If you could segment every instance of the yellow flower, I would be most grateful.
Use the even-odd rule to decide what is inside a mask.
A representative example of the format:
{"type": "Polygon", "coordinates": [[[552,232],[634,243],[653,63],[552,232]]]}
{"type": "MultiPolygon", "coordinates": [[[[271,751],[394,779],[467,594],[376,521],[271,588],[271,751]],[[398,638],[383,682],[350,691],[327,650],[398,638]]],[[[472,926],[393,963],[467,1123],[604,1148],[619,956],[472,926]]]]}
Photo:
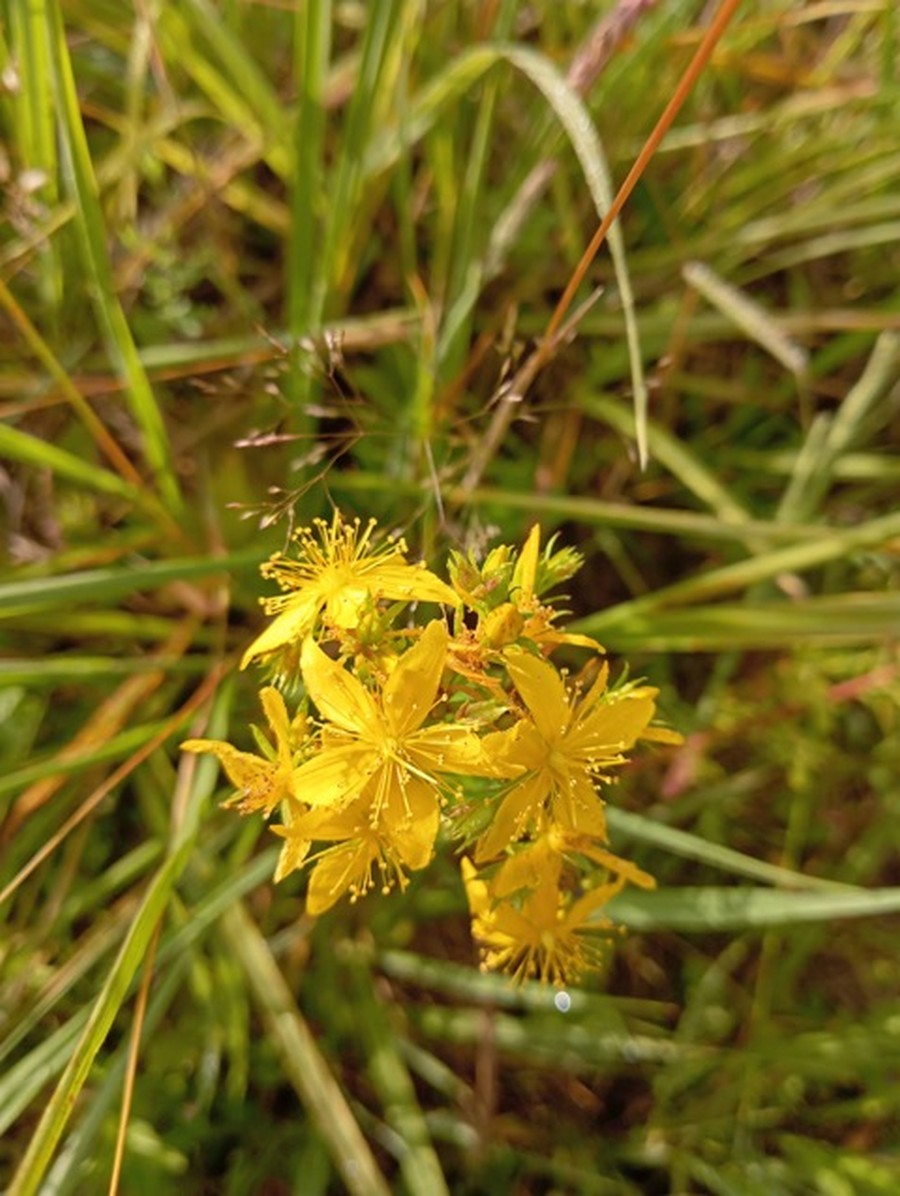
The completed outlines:
{"type": "Polygon", "coordinates": [[[641,686],[611,694],[605,693],[608,671],[604,665],[595,683],[585,692],[567,693],[562,677],[550,663],[519,648],[510,648],[504,655],[507,671],[529,714],[511,729],[486,736],[481,743],[486,753],[495,755],[499,765],[518,763],[528,774],[514,784],[501,803],[490,827],[479,842],[476,857],[480,862],[498,855],[510,844],[534,829],[539,835],[550,824],[606,840],[601,803],[593,782],[605,778],[606,769],[624,762],[624,754],[644,732],[654,713],[656,689],[641,686]]]}
{"type": "Polygon", "coordinates": [[[491,883],[480,878],[470,860],[463,858],[462,873],[472,917],[473,936],[479,946],[482,969],[509,972],[517,982],[534,979],[560,986],[575,980],[588,968],[601,966],[607,954],[607,942],[591,942],[590,935],[603,935],[607,940],[615,925],[598,913],[625,883],[621,878],[606,883],[573,900],[558,888],[558,872],[552,871],[518,903],[496,899],[491,883]]]}
{"type": "Polygon", "coordinates": [[[275,579],[286,593],[262,600],[265,612],[277,617],[246,650],[240,667],[301,642],[312,632],[321,614],[334,629],[345,631],[356,627],[367,606],[378,601],[427,601],[457,605],[459,600],[454,591],[422,565],[410,565],[405,559],[406,547],[402,540],[376,546],[373,537],[375,523],[373,519],[361,533],[358,519],[346,524],[336,511],[331,524],[316,519],[313,526],[296,531],[294,538],[298,546],[298,560],[277,552],[262,567],[262,576],[275,579]]]}
{"type": "Polygon", "coordinates": [[[295,794],[309,806],[346,806],[367,791],[372,797],[373,817],[378,821],[386,807],[395,820],[410,813],[429,793],[435,803],[443,784],[442,774],[491,775],[492,767],[473,732],[457,722],[423,726],[437,699],[449,638],[445,624],[435,619],[424,630],[418,642],[400,657],[379,694],[369,691],[356,676],[326,655],[311,638],[304,643],[300,660],[307,691],[324,718],[320,751],[292,774],[295,794]]]}
{"type": "Polygon", "coordinates": [[[388,892],[396,881],[403,889],[407,883],[406,871],[423,869],[431,860],[439,825],[439,804],[435,792],[426,786],[406,789],[406,810],[397,803],[385,804],[379,816],[374,815],[374,794],[367,791],[347,808],[314,809],[298,816],[290,815],[286,826],[272,828],[286,840],[275,874],[276,881],[307,863],[314,864],[307,895],[307,911],[312,917],[322,914],[348,891],[352,902],[376,885],[374,871],[377,867],[382,892],[388,892]],[[335,843],[313,856],[308,855],[313,843],[321,841],[335,843]]]}
{"type": "Polygon", "coordinates": [[[306,719],[300,714],[291,723],[282,694],[272,686],[260,690],[260,698],[274,741],[271,759],[239,750],[227,742],[202,739],[189,739],[181,744],[182,750],[195,753],[210,753],[218,758],[226,774],[239,792],[225,804],[234,805],[243,813],[259,810],[268,816],[280,802],[292,796],[295,752],[306,738],[306,719]]]}

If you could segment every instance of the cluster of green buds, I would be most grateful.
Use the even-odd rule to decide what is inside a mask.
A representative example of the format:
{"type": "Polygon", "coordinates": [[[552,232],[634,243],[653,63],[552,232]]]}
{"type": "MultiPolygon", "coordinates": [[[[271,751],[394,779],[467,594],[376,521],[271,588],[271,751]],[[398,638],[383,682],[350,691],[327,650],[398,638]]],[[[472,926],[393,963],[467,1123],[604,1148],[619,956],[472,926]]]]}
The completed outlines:
{"type": "Polygon", "coordinates": [[[602,648],[589,637],[565,631],[546,594],[577,572],[582,558],[573,549],[542,545],[535,525],[520,550],[500,545],[480,561],[452,551],[445,580],[409,558],[405,543],[336,514],[296,533],[287,553],[276,553],[261,569],[283,592],[261,601],[272,620],[246,651],[242,666],[263,665],[272,681],[259,691],[269,734],[253,729],[260,754],[246,752],[225,741],[193,739],[182,745],[186,751],[214,753],[237,792],[227,801],[243,814],[262,813],[283,841],[275,880],[308,869],[307,910],[320,916],[346,895],[354,902],[374,887],[386,893],[431,862],[440,833],[459,845],[463,878],[482,967],[562,985],[602,962],[614,927],[603,910],[624,884],[653,887],[650,875],[610,851],[602,793],[638,738],[677,742],[675,733],[654,725],[656,689],[628,680],[611,687],[602,648]],[[562,645],[588,654],[582,668],[571,675],[551,659],[562,645]]]}

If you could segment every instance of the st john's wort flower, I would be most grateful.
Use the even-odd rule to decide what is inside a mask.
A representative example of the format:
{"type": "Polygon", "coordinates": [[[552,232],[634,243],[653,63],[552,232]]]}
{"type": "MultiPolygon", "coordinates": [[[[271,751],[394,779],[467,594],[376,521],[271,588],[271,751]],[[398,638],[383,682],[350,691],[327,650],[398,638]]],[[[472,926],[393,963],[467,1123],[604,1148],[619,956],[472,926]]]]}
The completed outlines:
{"type": "Polygon", "coordinates": [[[608,953],[610,939],[617,927],[603,912],[608,902],[623,886],[624,880],[618,878],[600,885],[575,899],[559,887],[559,870],[551,868],[542,876],[537,886],[527,890],[520,900],[497,900],[490,882],[480,877],[471,861],[465,858],[460,862],[472,919],[472,935],[478,946],[483,970],[508,972],[517,982],[533,979],[559,986],[576,981],[587,969],[601,967],[608,953]]]}
{"type": "Polygon", "coordinates": [[[551,663],[520,648],[510,648],[503,654],[508,674],[528,713],[509,730],[492,733],[482,740],[483,749],[500,763],[516,764],[525,771],[522,779],[515,782],[502,801],[489,828],[478,842],[476,858],[480,863],[499,855],[507,846],[529,834],[539,834],[551,824],[606,840],[601,801],[594,784],[607,776],[609,769],[624,762],[624,754],[644,733],[655,712],[655,688],[634,687],[611,693],[606,690],[608,670],[604,663],[596,681],[585,691],[568,692],[560,674],[551,663]]]}
{"type": "Polygon", "coordinates": [[[244,814],[260,810],[267,818],[281,802],[293,796],[293,779],[296,755],[307,738],[307,722],[302,713],[291,720],[281,693],[273,687],[265,687],[260,692],[260,698],[272,736],[268,755],[260,756],[239,750],[228,742],[203,739],[189,739],[181,744],[182,750],[194,753],[208,753],[216,756],[238,793],[225,804],[235,806],[244,814]]]}
{"type": "Polygon", "coordinates": [[[284,593],[262,600],[266,614],[277,616],[244,653],[240,667],[245,668],[250,662],[296,648],[314,630],[320,615],[337,632],[354,629],[369,605],[383,601],[396,602],[425,601],[455,605],[460,601],[454,591],[422,565],[407,563],[405,543],[401,540],[379,542],[372,519],[362,531],[358,520],[346,523],[336,511],[330,525],[321,519],[295,533],[296,557],[277,552],[261,567],[262,576],[276,580],[284,593]]]}
{"type": "Polygon", "coordinates": [[[287,813],[284,826],[272,828],[286,840],[275,873],[277,882],[294,870],[310,865],[312,869],[307,894],[306,910],[312,917],[322,914],[347,893],[353,902],[377,884],[385,894],[397,883],[402,890],[407,884],[407,873],[425,868],[432,858],[440,820],[439,806],[428,786],[407,786],[403,803],[386,802],[376,814],[374,807],[374,793],[366,790],[347,807],[323,807],[296,814],[292,808],[287,813]],[[311,853],[314,843],[328,843],[332,845],[311,853]]]}
{"type": "Polygon", "coordinates": [[[310,807],[345,806],[368,790],[372,797],[374,817],[379,818],[386,806],[396,807],[397,816],[412,816],[412,809],[428,797],[436,809],[440,794],[448,789],[447,775],[490,775],[492,766],[474,732],[461,722],[426,722],[437,700],[449,642],[446,626],[436,619],[425,628],[417,642],[401,655],[380,691],[369,691],[353,673],[331,658],[310,638],[304,644],[300,660],[307,692],[323,717],[319,750],[293,774],[296,795],[310,807]]]}

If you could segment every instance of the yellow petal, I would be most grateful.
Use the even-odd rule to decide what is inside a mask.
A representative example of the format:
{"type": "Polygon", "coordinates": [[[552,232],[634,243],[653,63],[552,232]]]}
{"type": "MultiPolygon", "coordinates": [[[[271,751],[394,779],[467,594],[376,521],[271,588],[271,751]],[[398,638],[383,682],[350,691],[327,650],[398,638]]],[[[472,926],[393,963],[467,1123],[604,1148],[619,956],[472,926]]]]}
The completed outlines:
{"type": "Polygon", "coordinates": [[[548,836],[542,836],[538,841],[504,860],[494,880],[493,887],[494,895],[499,898],[508,897],[519,890],[535,888],[543,882],[558,884],[564,856],[555,849],[548,836]]]}
{"type": "Polygon", "coordinates": [[[535,620],[526,623],[524,634],[529,638],[540,644],[553,645],[569,645],[591,649],[597,652],[604,652],[603,646],[593,638],[583,634],[562,631],[550,626],[533,626],[535,620]]]}
{"type": "Polygon", "coordinates": [[[286,646],[301,641],[311,631],[322,600],[320,593],[316,590],[309,593],[301,593],[291,597],[290,604],[253,642],[243,655],[240,666],[243,670],[253,661],[286,646]]]}
{"type": "Polygon", "coordinates": [[[280,757],[290,758],[291,725],[284,699],[281,693],[274,687],[269,686],[262,689],[259,696],[268,722],[274,736],[280,757]]]}
{"type": "Polygon", "coordinates": [[[455,606],[459,605],[460,599],[453,589],[428,570],[422,566],[396,563],[386,563],[378,566],[366,579],[374,597],[395,601],[426,601],[455,606]]]}
{"type": "Polygon", "coordinates": [[[576,720],[581,719],[594,708],[595,704],[599,701],[607,688],[609,672],[609,663],[605,660],[601,660],[595,679],[587,691],[579,699],[576,704],[576,720]]]}
{"type": "Polygon", "coordinates": [[[552,815],[555,822],[565,829],[581,833],[595,833],[594,829],[597,825],[597,809],[599,804],[602,819],[602,808],[591,777],[584,768],[573,765],[568,771],[564,783],[557,784],[553,789],[552,815]]]}
{"type": "Polygon", "coordinates": [[[525,626],[525,619],[515,604],[508,602],[498,606],[480,619],[476,631],[476,638],[485,648],[498,649],[515,643],[521,635],[525,626]]]}
{"type": "Polygon", "coordinates": [[[219,747],[231,748],[231,745],[223,742],[204,739],[193,738],[182,742],[179,746],[180,750],[197,754],[207,753],[218,754],[219,747]]]}
{"type": "Polygon", "coordinates": [[[548,794],[545,780],[539,775],[528,778],[514,787],[502,801],[487,832],[479,840],[475,854],[476,862],[482,863],[499,855],[511,844],[519,840],[541,815],[548,794]]]}
{"type": "Polygon", "coordinates": [[[536,728],[530,719],[522,719],[507,730],[489,733],[481,739],[481,746],[485,755],[494,762],[496,771],[493,775],[512,777],[539,768],[545,763],[547,755],[547,747],[536,728]]]}
{"type": "Polygon", "coordinates": [[[210,753],[218,758],[228,778],[244,797],[247,809],[258,808],[270,813],[286,793],[286,778],[274,764],[258,756],[238,750],[227,742],[198,739],[190,739],[181,744],[181,750],[198,753],[210,753]]]}
{"type": "Polygon", "coordinates": [[[565,732],[571,719],[571,711],[563,681],[556,669],[549,663],[521,649],[513,648],[504,653],[507,670],[543,738],[549,743],[556,743],[565,732]]]}
{"type": "Polygon", "coordinates": [[[620,892],[624,885],[624,879],[618,878],[597,887],[575,901],[566,914],[563,923],[566,930],[570,933],[584,924],[594,922],[597,930],[610,928],[612,924],[607,918],[596,916],[614,896],[620,892]]]}
{"type": "Polygon", "coordinates": [[[312,916],[317,916],[327,911],[348,891],[354,896],[363,894],[372,884],[371,869],[377,857],[377,848],[369,841],[353,840],[330,849],[323,854],[313,869],[307,894],[307,912],[312,916]]]}
{"type": "Polygon", "coordinates": [[[407,737],[405,748],[408,758],[416,767],[429,774],[452,773],[469,776],[483,776],[492,777],[514,775],[522,770],[504,771],[499,769],[494,759],[484,751],[481,740],[464,726],[451,726],[444,723],[418,730],[407,737]]]}
{"type": "Polygon", "coordinates": [[[311,846],[311,841],[292,833],[288,828],[280,827],[272,827],[273,831],[285,839],[274,873],[274,881],[278,883],[292,872],[301,868],[305,862],[311,846]]]}
{"type": "Polygon", "coordinates": [[[524,718],[505,731],[493,732],[483,737],[481,741],[483,750],[494,759],[502,775],[513,777],[519,775],[524,771],[532,771],[545,765],[548,753],[548,746],[531,719],[524,718]]]}
{"type": "Polygon", "coordinates": [[[401,738],[422,725],[435,701],[445,661],[449,636],[446,626],[441,620],[434,620],[426,627],[417,643],[402,655],[384,686],[383,705],[390,731],[394,737],[401,738]]]}
{"type": "Polygon", "coordinates": [[[647,726],[655,713],[655,703],[651,697],[628,695],[619,698],[613,697],[599,703],[592,712],[573,728],[566,740],[566,751],[584,757],[592,756],[599,759],[625,751],[631,748],[647,726]]]}
{"type": "Polygon", "coordinates": [[[512,588],[518,587],[519,591],[518,599],[525,605],[534,595],[534,589],[539,558],[540,532],[540,524],[534,524],[520,552],[514,569],[512,581],[512,588]]]}
{"type": "Polygon", "coordinates": [[[581,787],[576,780],[577,800],[564,803],[556,802],[553,809],[554,816],[562,815],[559,826],[564,832],[594,840],[606,841],[608,835],[604,804],[589,780],[585,779],[581,787]]]}
{"type": "Polygon", "coordinates": [[[460,862],[461,873],[470,910],[475,918],[485,917],[489,912],[491,903],[489,886],[478,874],[474,864],[469,858],[463,857],[460,862]]]}
{"type": "Polygon", "coordinates": [[[333,626],[346,631],[359,626],[361,611],[370,600],[370,591],[365,584],[344,584],[328,597],[325,607],[327,619],[333,626]]]}
{"type": "Polygon", "coordinates": [[[344,806],[357,797],[381,762],[377,755],[364,747],[354,744],[337,748],[325,749],[302,764],[291,773],[290,785],[293,796],[303,803],[314,807],[338,805],[344,806]]]}
{"type": "Polygon", "coordinates": [[[673,745],[680,745],[684,743],[684,737],[678,732],[672,729],[661,726],[649,726],[641,732],[640,738],[649,741],[673,745]]]}
{"type": "Polygon", "coordinates": [[[651,890],[656,888],[656,882],[654,877],[640,868],[636,864],[593,844],[575,846],[584,855],[605,867],[623,880],[645,889],[651,890]]]}
{"type": "Polygon", "coordinates": [[[372,697],[357,678],[325,654],[311,638],[304,642],[301,654],[301,667],[307,690],[322,715],[343,729],[360,735],[372,742],[380,738],[380,719],[372,697]]]}
{"type": "Polygon", "coordinates": [[[346,807],[331,807],[325,806],[308,810],[293,822],[292,831],[313,841],[341,841],[353,838],[357,838],[370,832],[370,801],[364,797],[356,800],[346,807]]]}
{"type": "Polygon", "coordinates": [[[403,865],[411,870],[419,870],[427,866],[433,855],[440,819],[440,808],[438,796],[434,788],[418,778],[407,778],[404,788],[403,802],[391,802],[386,805],[378,833],[384,842],[384,852],[389,856],[396,856],[403,865]]]}

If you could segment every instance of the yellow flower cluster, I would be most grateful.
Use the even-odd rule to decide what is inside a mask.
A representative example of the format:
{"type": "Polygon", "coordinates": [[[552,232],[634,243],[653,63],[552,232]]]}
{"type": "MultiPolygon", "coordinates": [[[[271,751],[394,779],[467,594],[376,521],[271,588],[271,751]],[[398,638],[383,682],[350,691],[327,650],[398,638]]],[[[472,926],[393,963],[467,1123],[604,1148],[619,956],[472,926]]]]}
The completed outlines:
{"type": "Polygon", "coordinates": [[[263,575],[280,583],[282,594],[262,601],[274,619],[244,654],[243,665],[261,661],[280,684],[303,690],[299,709],[292,715],[279,688],[266,685],[259,694],[271,736],[256,735],[262,754],[245,753],[226,742],[196,739],[182,745],[186,751],[214,753],[237,792],[229,801],[243,813],[281,814],[273,830],[284,839],[275,880],[310,866],[307,909],[321,915],[347,893],[354,901],[377,884],[385,893],[431,862],[441,829],[463,845],[462,873],[483,967],[563,985],[600,962],[612,928],[603,907],[626,883],[652,888],[652,877],[609,851],[601,788],[638,738],[677,741],[674,733],[653,726],[656,690],[630,682],[611,689],[601,647],[593,640],[560,629],[544,594],[577,571],[582,559],[571,549],[541,548],[536,525],[519,553],[506,545],[492,550],[483,562],[451,552],[447,583],[408,557],[407,546],[337,514],[295,534],[293,554],[276,554],[263,567],[263,575]],[[558,669],[549,656],[563,644],[589,650],[592,658],[574,679],[558,669]],[[421,615],[421,604],[430,604],[430,618],[421,615]]]}

